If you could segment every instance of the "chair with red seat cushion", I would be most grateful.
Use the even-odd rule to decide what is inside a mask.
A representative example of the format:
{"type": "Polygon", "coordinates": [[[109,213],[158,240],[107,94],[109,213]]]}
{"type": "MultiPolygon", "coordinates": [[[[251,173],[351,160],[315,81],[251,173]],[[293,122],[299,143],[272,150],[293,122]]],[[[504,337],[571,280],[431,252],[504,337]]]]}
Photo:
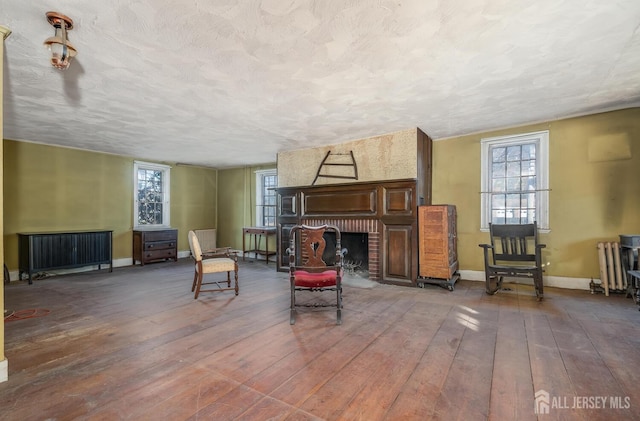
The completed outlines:
{"type": "Polygon", "coordinates": [[[289,254],[291,304],[290,311],[290,325],[295,324],[296,312],[296,307],[302,306],[313,307],[322,307],[329,306],[337,308],[337,324],[341,324],[342,292],[342,263],[343,255],[341,247],[341,234],[337,227],[330,225],[315,226],[297,225],[291,228],[289,240],[290,244],[287,250],[289,254]],[[296,294],[300,291],[310,291],[315,292],[332,291],[336,292],[336,304],[331,304],[316,303],[312,304],[296,304],[296,294]],[[335,233],[335,255],[331,247],[327,250],[326,257],[322,258],[327,245],[328,238],[333,243],[333,238],[326,233],[335,233]]]}

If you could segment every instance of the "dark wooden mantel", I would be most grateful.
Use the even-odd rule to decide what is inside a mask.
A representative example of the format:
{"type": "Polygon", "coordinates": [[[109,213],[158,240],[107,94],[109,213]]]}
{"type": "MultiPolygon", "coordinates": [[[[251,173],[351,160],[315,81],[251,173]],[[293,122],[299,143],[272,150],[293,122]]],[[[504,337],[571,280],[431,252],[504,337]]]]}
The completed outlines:
{"type": "Polygon", "coordinates": [[[421,183],[413,179],[378,182],[278,188],[278,270],[286,270],[288,265],[287,251],[290,227],[302,223],[311,224],[332,223],[338,225],[341,230],[352,231],[355,226],[362,232],[361,226],[369,227],[363,230],[370,232],[370,248],[373,243],[374,251],[370,250],[370,278],[385,283],[416,286],[418,262],[417,244],[417,206],[430,203],[430,197],[424,196],[426,190],[418,188],[421,183]]]}

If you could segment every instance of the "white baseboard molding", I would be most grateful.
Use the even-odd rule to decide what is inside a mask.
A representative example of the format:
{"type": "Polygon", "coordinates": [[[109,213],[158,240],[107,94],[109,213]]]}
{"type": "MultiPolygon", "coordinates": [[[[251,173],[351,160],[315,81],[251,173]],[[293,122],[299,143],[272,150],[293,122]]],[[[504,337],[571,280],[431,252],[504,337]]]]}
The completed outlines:
{"type": "MultiPolygon", "coordinates": [[[[577,278],[554,276],[543,276],[543,285],[545,286],[569,289],[586,290],[591,290],[589,285],[592,278],[577,278]]],[[[485,281],[485,271],[459,270],[461,279],[473,281],[485,281]]],[[[504,281],[506,283],[518,283],[528,285],[533,285],[533,281],[523,278],[513,278],[506,277],[504,281]]],[[[594,282],[600,282],[600,279],[593,279],[594,282]]]]}
{"type": "Polygon", "coordinates": [[[133,265],[133,259],[131,258],[122,258],[120,259],[114,259],[113,262],[113,267],[122,267],[129,266],[133,265]]]}
{"type": "MultiPolygon", "coordinates": [[[[577,278],[553,276],[543,276],[544,286],[563,288],[567,289],[590,290],[589,284],[592,278],[577,278]]],[[[485,282],[485,275],[484,271],[465,270],[459,270],[461,279],[473,281],[485,282]]],[[[91,271],[98,270],[98,265],[78,268],[47,271],[50,275],[58,275],[91,271]]],[[[133,258],[113,259],[113,268],[133,265],[133,258]]],[[[533,285],[532,281],[522,278],[506,278],[504,282],[519,283],[529,285],[533,285]]],[[[191,256],[190,250],[178,251],[178,258],[186,258],[191,256]]],[[[10,281],[18,281],[18,271],[10,271],[10,281]]],[[[594,282],[599,283],[600,279],[593,279],[594,282]]],[[[272,255],[270,261],[275,261],[272,255]]],[[[109,265],[103,265],[103,269],[107,267],[109,265]]],[[[242,253],[239,253],[239,257],[242,257],[242,253]]],[[[251,258],[250,252],[247,257],[251,258]]]]}
{"type": "Polygon", "coordinates": [[[0,383],[2,382],[6,382],[8,379],[8,361],[9,360],[5,359],[1,361],[0,362],[0,383]]]}
{"type": "MultiPolygon", "coordinates": [[[[48,274],[55,275],[59,275],[77,273],[92,271],[98,270],[98,265],[91,265],[77,268],[67,269],[58,269],[56,270],[44,271],[48,274]]],[[[113,267],[124,267],[133,265],[133,258],[123,258],[119,259],[113,259],[113,267]]],[[[187,258],[191,256],[190,250],[185,250],[181,251],[178,251],[178,258],[187,258]]],[[[18,281],[18,277],[19,271],[16,270],[9,273],[11,281],[18,281]]],[[[108,268],[108,265],[101,265],[102,269],[108,268]]],[[[25,276],[23,273],[23,280],[25,280],[25,276]]],[[[241,258],[242,253],[238,254],[241,258]]]]}
{"type": "MultiPolygon", "coordinates": [[[[60,275],[93,271],[98,270],[98,265],[90,265],[77,268],[49,270],[44,272],[51,275],[60,275]]],[[[122,258],[113,260],[113,268],[131,266],[133,265],[133,258],[122,258]]],[[[19,270],[10,271],[10,281],[18,281],[19,270]]],[[[190,257],[190,250],[178,251],[178,258],[190,257]]],[[[108,269],[110,265],[101,265],[101,269],[108,269]]],[[[26,275],[23,273],[23,280],[26,280],[26,275]]]]}
{"type": "MultiPolygon", "coordinates": [[[[53,275],[59,275],[94,271],[99,269],[98,265],[90,265],[77,268],[63,269],[50,270],[46,271],[41,271],[48,274],[53,275]]],[[[113,259],[113,267],[119,267],[130,266],[134,263],[132,258],[123,258],[121,259],[113,259]]],[[[10,281],[18,281],[19,271],[10,271],[9,273],[10,277],[10,281]]],[[[109,268],[109,264],[104,264],[99,266],[103,270],[109,268]]],[[[23,280],[26,280],[27,278],[26,274],[23,273],[23,280]]],[[[32,277],[36,274],[33,272],[32,277]]]]}

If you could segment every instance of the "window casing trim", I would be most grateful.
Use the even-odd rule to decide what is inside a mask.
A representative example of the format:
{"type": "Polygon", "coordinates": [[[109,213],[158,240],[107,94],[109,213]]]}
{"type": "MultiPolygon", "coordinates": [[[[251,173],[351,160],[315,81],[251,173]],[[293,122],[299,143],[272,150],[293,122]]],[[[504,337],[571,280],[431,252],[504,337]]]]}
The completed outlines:
{"type": "Polygon", "coordinates": [[[256,170],[254,172],[256,176],[256,213],[255,220],[256,226],[262,226],[263,216],[263,210],[264,202],[262,194],[262,190],[264,177],[269,176],[277,176],[277,169],[273,168],[273,169],[256,170]]]}
{"type": "Polygon", "coordinates": [[[134,229],[142,228],[161,227],[170,227],[170,172],[171,166],[162,164],[139,161],[134,161],[133,182],[133,209],[134,229]],[[138,195],[138,169],[147,169],[151,170],[162,171],[163,175],[163,209],[162,224],[146,224],[140,225],[138,217],[138,208],[139,204],[138,195]]]}
{"type": "Polygon", "coordinates": [[[535,143],[537,148],[536,159],[536,220],[540,233],[546,233],[550,231],[549,224],[549,131],[538,131],[534,132],[513,135],[485,138],[481,139],[481,231],[485,232],[489,232],[490,210],[491,180],[490,173],[490,151],[493,146],[506,146],[535,143]]]}

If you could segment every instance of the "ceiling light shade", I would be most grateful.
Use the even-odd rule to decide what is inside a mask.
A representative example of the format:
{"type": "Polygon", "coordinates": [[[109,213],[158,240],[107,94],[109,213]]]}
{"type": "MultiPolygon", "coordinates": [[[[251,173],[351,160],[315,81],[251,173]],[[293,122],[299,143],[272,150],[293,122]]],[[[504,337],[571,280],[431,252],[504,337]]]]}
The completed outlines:
{"type": "Polygon", "coordinates": [[[70,60],[77,55],[77,50],[69,43],[67,36],[67,32],[73,28],[73,21],[68,17],[56,12],[47,12],[46,15],[48,22],[55,28],[55,32],[54,36],[46,39],[44,43],[51,52],[51,62],[52,66],[63,71],[69,67],[70,60]]]}

